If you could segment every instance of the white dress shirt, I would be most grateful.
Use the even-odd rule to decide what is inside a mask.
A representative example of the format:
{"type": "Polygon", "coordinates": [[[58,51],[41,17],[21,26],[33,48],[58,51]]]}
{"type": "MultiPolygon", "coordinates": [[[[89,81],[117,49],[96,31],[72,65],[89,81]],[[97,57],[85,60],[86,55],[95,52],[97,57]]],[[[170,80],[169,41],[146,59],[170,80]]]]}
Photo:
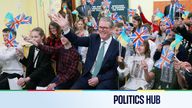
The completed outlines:
{"type": "Polygon", "coordinates": [[[37,64],[38,58],[39,49],[37,48],[35,48],[34,57],[33,61],[34,63],[34,67],[35,69],[37,64]]]}

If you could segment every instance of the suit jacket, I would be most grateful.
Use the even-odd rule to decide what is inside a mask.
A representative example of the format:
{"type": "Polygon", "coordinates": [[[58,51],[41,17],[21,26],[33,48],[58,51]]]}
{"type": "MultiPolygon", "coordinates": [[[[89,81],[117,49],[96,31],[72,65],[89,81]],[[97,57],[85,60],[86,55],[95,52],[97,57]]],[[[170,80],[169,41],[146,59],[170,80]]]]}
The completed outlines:
{"type": "MultiPolygon", "coordinates": [[[[170,7],[172,5],[167,5],[164,10],[164,16],[165,16],[169,15],[170,7]]],[[[174,17],[176,14],[176,6],[174,11],[175,13],[174,17]]]]}
{"type": "MultiPolygon", "coordinates": [[[[69,33],[64,36],[69,39],[72,43],[73,44],[75,45],[88,47],[88,50],[84,67],[84,71],[82,75],[85,76],[87,76],[87,74],[90,74],[90,71],[92,68],[96,59],[98,51],[100,46],[101,40],[99,34],[92,34],[88,37],[78,37],[73,33],[70,31],[69,33]]],[[[109,46],[105,55],[104,60],[102,64],[101,68],[97,76],[100,82],[108,80],[108,81],[111,80],[111,85],[116,86],[114,83],[114,81],[118,81],[116,80],[118,76],[117,71],[118,64],[117,63],[117,58],[119,55],[119,42],[112,38],[112,40],[109,46]]],[[[123,58],[125,55],[125,48],[123,48],[122,53],[123,58]]],[[[117,85],[117,82],[116,83],[117,85]]]]}
{"type": "Polygon", "coordinates": [[[46,86],[52,81],[55,76],[53,69],[51,65],[51,56],[44,53],[45,52],[39,51],[39,56],[37,60],[36,68],[34,68],[34,55],[35,47],[34,45],[30,47],[28,57],[21,60],[20,61],[26,68],[26,74],[27,78],[28,76],[32,79],[29,81],[35,82],[38,84],[35,86],[46,86]]]}
{"type": "Polygon", "coordinates": [[[84,16],[88,16],[88,11],[91,11],[91,7],[89,5],[85,5],[85,12],[83,12],[83,5],[80,5],[79,8],[78,6],[76,10],[79,12],[79,18],[82,19],[83,19],[84,16]]]}

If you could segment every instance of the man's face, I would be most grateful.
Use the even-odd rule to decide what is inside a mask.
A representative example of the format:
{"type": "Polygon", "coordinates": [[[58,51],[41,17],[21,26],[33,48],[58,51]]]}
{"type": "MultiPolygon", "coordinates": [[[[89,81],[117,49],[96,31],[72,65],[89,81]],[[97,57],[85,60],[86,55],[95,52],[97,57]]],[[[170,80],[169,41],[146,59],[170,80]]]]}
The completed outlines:
{"type": "Polygon", "coordinates": [[[3,32],[3,37],[5,43],[8,39],[9,33],[11,32],[3,32]]]}
{"type": "Polygon", "coordinates": [[[81,0],[81,4],[84,5],[86,4],[86,0],[81,0]]]}
{"type": "Polygon", "coordinates": [[[174,4],[175,2],[175,0],[171,0],[171,4],[174,4]]]}
{"type": "Polygon", "coordinates": [[[110,22],[107,22],[103,20],[100,20],[99,25],[99,34],[101,39],[106,40],[111,36],[112,32],[111,28],[110,27],[110,22]]]}

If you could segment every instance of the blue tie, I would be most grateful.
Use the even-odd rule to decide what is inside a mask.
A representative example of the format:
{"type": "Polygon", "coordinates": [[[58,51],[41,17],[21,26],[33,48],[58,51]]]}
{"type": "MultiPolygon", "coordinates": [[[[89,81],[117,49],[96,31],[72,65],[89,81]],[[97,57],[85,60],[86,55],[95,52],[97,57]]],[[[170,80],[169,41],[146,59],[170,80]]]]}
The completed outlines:
{"type": "Polygon", "coordinates": [[[85,14],[85,5],[82,6],[82,10],[85,14]]]}
{"type": "Polygon", "coordinates": [[[96,62],[94,71],[92,73],[92,77],[96,77],[100,70],[104,57],[104,49],[105,51],[104,47],[106,43],[107,42],[103,41],[101,43],[101,48],[100,48],[98,53],[96,62]]]}
{"type": "Polygon", "coordinates": [[[173,5],[171,8],[170,17],[173,22],[174,19],[174,10],[173,5]]]}

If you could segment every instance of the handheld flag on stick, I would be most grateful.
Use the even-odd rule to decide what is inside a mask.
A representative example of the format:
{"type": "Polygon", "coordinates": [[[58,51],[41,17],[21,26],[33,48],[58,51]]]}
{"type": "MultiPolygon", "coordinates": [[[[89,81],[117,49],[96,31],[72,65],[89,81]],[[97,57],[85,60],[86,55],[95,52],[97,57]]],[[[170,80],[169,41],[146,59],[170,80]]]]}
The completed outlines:
{"type": "Polygon", "coordinates": [[[162,19],[160,20],[165,23],[167,27],[167,29],[169,29],[173,28],[174,23],[173,20],[172,22],[170,18],[166,17],[165,17],[162,19]]]}
{"type": "Polygon", "coordinates": [[[12,32],[10,32],[7,40],[5,41],[8,46],[11,47],[17,47],[17,43],[15,39],[14,40],[12,32]]]}
{"type": "Polygon", "coordinates": [[[135,9],[128,9],[128,16],[131,17],[132,17],[136,14],[137,10],[135,9]]]}
{"type": "Polygon", "coordinates": [[[26,16],[21,22],[21,24],[32,24],[32,17],[30,16],[26,16]]]}
{"type": "Polygon", "coordinates": [[[166,27],[166,34],[170,33],[171,29],[173,28],[174,22],[175,21],[173,21],[169,18],[167,17],[165,17],[160,20],[165,23],[166,27]]]}
{"type": "Polygon", "coordinates": [[[183,37],[177,34],[175,35],[175,39],[170,45],[170,49],[173,50],[174,50],[175,46],[176,47],[182,42],[183,38],[183,37]]]}
{"type": "Polygon", "coordinates": [[[176,12],[183,13],[184,13],[185,7],[184,9],[184,5],[177,3],[176,4],[177,9],[176,12]]]}
{"type": "Polygon", "coordinates": [[[149,36],[147,27],[143,27],[139,29],[138,29],[134,32],[130,38],[132,39],[134,46],[134,47],[138,47],[145,41],[143,40],[147,40],[148,39],[150,35],[149,36]]]}
{"type": "Polygon", "coordinates": [[[182,14],[182,18],[187,19],[188,16],[190,12],[188,11],[184,11],[184,14],[182,14]]]}
{"type": "Polygon", "coordinates": [[[102,5],[106,6],[109,10],[110,8],[111,1],[109,0],[103,0],[102,5]]]}
{"type": "Polygon", "coordinates": [[[167,47],[163,47],[163,48],[160,59],[156,62],[154,66],[160,69],[161,69],[165,66],[170,66],[172,59],[173,61],[174,53],[172,49],[171,51],[171,49],[167,47]]]}
{"type": "Polygon", "coordinates": [[[14,31],[16,31],[17,28],[18,30],[19,25],[22,24],[31,24],[32,22],[32,17],[31,16],[27,16],[26,18],[25,14],[21,14],[17,16],[6,24],[7,27],[14,31]]]}
{"type": "Polygon", "coordinates": [[[125,29],[123,28],[119,37],[118,38],[118,39],[122,46],[126,47],[129,42],[131,42],[131,41],[130,37],[126,34],[125,29]]]}
{"type": "Polygon", "coordinates": [[[18,30],[19,25],[20,25],[22,20],[24,19],[24,16],[25,15],[21,14],[17,16],[12,20],[10,21],[6,24],[7,27],[14,31],[16,31],[17,28],[18,30]]]}
{"type": "Polygon", "coordinates": [[[113,13],[111,15],[111,20],[113,20],[113,21],[117,19],[118,17],[118,16],[117,12],[113,13]]]}
{"type": "Polygon", "coordinates": [[[111,19],[114,23],[122,21],[122,18],[118,16],[117,12],[111,14],[111,19]]]}

